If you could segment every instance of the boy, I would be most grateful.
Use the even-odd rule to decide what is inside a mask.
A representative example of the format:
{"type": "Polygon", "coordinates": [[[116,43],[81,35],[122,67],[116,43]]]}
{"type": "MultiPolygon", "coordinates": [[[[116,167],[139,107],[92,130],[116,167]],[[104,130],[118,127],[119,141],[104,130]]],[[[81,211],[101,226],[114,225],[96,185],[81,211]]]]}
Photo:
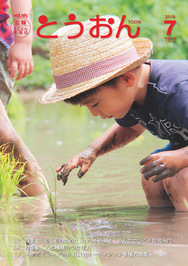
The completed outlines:
{"type": "MultiPolygon", "coordinates": [[[[52,103],[64,100],[68,103],[84,105],[88,108],[93,116],[100,115],[102,119],[115,118],[116,122],[105,133],[90,144],[87,149],[75,156],[67,163],[57,169],[59,179],[66,183],[69,172],[78,166],[82,167],[78,173],[79,179],[83,176],[97,157],[129,143],[143,133],[146,128],[153,134],[159,137],[170,141],[169,145],[143,159],[140,164],[145,166],[141,169],[143,187],[150,207],[174,207],[178,211],[187,211],[188,191],[188,78],[188,61],[155,60],[147,61],[152,51],[152,44],[150,40],[143,38],[130,39],[126,30],[122,29],[120,36],[116,38],[120,23],[117,17],[111,16],[114,20],[112,27],[113,35],[105,39],[109,32],[105,26],[100,29],[100,38],[93,38],[89,35],[95,24],[91,21],[83,22],[84,32],[79,38],[70,39],[70,36],[76,36],[79,28],[75,25],[61,28],[55,32],[59,37],[50,41],[50,54],[55,83],[51,87],[40,99],[41,104],[52,103]]],[[[109,21],[110,16],[103,16],[104,20],[109,21]]]]}
{"type": "Polygon", "coordinates": [[[33,63],[31,47],[32,45],[32,9],[31,0],[12,0],[11,4],[13,16],[18,17],[23,14],[27,17],[27,23],[29,23],[31,30],[24,36],[12,35],[11,26],[7,21],[10,17],[8,13],[9,5],[7,0],[0,0],[0,145],[6,145],[6,151],[10,152],[14,146],[14,154],[17,159],[24,163],[27,162],[24,173],[26,176],[19,182],[19,188],[23,190],[26,196],[35,196],[43,192],[44,188],[38,180],[46,182],[37,162],[31,153],[17,134],[8,117],[6,112],[6,108],[11,96],[11,90],[13,87],[13,81],[16,74],[18,72],[16,79],[17,80],[21,79],[30,74],[33,70],[33,63]]]}

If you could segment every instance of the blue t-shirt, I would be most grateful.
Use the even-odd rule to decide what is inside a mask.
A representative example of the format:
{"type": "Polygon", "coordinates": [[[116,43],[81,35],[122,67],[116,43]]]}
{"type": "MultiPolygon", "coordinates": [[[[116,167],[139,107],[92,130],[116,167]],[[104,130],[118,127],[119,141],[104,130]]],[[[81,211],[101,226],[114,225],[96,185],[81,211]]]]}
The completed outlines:
{"type": "Polygon", "coordinates": [[[128,113],[121,119],[116,119],[116,122],[123,127],[130,127],[139,123],[153,134],[162,139],[167,139],[175,146],[179,148],[188,145],[188,60],[150,60],[151,70],[149,80],[147,87],[147,92],[144,104],[140,107],[135,101],[128,113]]]}

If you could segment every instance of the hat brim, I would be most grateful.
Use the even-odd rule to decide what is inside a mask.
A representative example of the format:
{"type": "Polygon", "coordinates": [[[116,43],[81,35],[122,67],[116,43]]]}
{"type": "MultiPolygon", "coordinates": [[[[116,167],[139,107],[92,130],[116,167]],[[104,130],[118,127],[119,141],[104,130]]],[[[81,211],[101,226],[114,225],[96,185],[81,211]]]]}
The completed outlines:
{"type": "Polygon", "coordinates": [[[61,89],[57,89],[55,83],[53,83],[51,87],[43,94],[39,101],[40,103],[45,104],[55,103],[61,101],[63,101],[67,99],[75,96],[85,91],[89,90],[98,86],[116,77],[137,67],[143,63],[149,58],[152,53],[152,43],[149,39],[145,38],[134,38],[136,39],[132,39],[133,44],[135,47],[139,56],[137,60],[130,63],[129,64],[122,67],[116,69],[108,73],[99,76],[91,80],[87,80],[81,83],[74,85],[73,86],[61,89]]]}

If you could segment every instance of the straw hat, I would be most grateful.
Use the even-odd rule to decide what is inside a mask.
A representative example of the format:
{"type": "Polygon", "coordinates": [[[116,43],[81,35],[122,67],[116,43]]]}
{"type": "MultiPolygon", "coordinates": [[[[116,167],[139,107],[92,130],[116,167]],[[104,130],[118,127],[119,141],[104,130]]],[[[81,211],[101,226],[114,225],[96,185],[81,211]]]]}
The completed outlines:
{"type": "Polygon", "coordinates": [[[140,65],[148,59],[152,52],[152,42],[146,38],[137,38],[133,39],[129,37],[125,28],[121,30],[120,36],[117,39],[116,36],[120,23],[119,17],[107,15],[99,18],[105,18],[107,21],[99,22],[107,25],[109,18],[113,18],[115,22],[111,25],[112,31],[112,35],[107,38],[101,38],[101,37],[109,34],[109,28],[104,26],[100,27],[100,36],[97,38],[91,37],[90,30],[97,23],[89,20],[82,22],[84,29],[83,34],[79,37],[71,39],[67,36],[76,36],[80,31],[80,26],[76,24],[63,27],[57,30],[53,35],[58,35],[58,38],[50,39],[49,43],[51,64],[55,83],[43,94],[40,100],[40,103],[45,104],[58,102],[70,98],[87,90],[94,88],[107,81],[135,68],[140,65]]]}

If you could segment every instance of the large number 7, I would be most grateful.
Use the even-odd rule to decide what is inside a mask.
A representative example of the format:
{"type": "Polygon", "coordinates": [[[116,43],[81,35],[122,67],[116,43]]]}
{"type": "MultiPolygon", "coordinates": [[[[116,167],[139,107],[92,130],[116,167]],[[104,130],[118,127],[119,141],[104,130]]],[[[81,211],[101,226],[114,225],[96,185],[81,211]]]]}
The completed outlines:
{"type": "Polygon", "coordinates": [[[164,20],[165,25],[166,24],[170,24],[170,26],[169,26],[167,31],[167,35],[171,35],[171,32],[173,27],[176,23],[176,20],[164,20]]]}

